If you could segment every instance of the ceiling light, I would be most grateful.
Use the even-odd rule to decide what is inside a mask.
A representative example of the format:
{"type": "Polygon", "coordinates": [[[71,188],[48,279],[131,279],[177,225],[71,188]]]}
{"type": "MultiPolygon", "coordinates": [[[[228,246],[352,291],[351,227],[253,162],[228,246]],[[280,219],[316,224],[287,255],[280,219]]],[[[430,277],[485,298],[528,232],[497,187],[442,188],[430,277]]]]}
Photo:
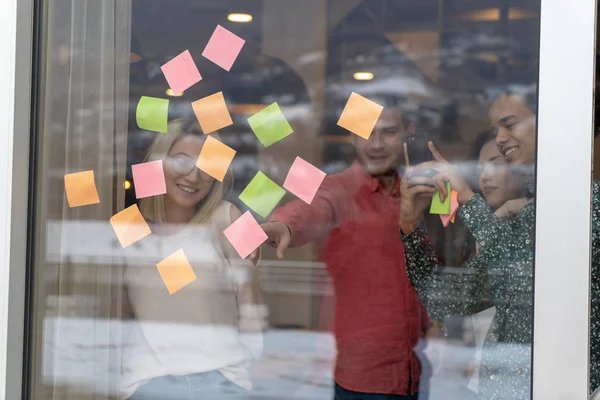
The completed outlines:
{"type": "Polygon", "coordinates": [[[366,81],[371,80],[374,78],[374,74],[370,72],[355,72],[353,76],[355,80],[359,80],[366,81]]]}
{"type": "Polygon", "coordinates": [[[183,96],[184,92],[179,93],[175,94],[172,90],[171,88],[168,88],[165,93],[169,96],[174,97],[179,97],[183,96]]]}
{"type": "Polygon", "coordinates": [[[232,22],[243,23],[247,23],[252,21],[253,20],[253,16],[249,14],[245,13],[232,13],[228,14],[227,19],[232,22]]]}

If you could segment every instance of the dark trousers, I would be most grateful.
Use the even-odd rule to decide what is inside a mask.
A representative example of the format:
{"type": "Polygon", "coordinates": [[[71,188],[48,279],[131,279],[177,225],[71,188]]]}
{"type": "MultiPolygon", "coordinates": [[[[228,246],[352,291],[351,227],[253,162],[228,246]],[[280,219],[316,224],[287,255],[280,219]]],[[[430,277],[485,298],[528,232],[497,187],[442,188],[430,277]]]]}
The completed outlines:
{"type": "Polygon", "coordinates": [[[409,395],[407,396],[392,394],[372,394],[356,392],[348,390],[342,387],[335,383],[334,396],[334,400],[416,400],[419,398],[418,394],[409,395]]]}

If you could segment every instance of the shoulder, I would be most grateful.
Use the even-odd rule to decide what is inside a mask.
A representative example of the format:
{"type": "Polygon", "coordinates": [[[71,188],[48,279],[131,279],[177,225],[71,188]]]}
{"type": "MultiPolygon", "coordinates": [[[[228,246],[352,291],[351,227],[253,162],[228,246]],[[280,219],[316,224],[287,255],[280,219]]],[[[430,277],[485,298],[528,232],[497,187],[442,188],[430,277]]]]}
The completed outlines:
{"type": "Polygon", "coordinates": [[[227,226],[241,216],[241,212],[237,206],[228,201],[223,200],[217,207],[213,212],[211,220],[213,224],[220,225],[227,225],[227,226]]]}
{"type": "Polygon", "coordinates": [[[232,222],[236,220],[242,216],[242,213],[240,209],[235,205],[233,203],[225,202],[227,207],[229,207],[229,211],[230,221],[232,222]]]}

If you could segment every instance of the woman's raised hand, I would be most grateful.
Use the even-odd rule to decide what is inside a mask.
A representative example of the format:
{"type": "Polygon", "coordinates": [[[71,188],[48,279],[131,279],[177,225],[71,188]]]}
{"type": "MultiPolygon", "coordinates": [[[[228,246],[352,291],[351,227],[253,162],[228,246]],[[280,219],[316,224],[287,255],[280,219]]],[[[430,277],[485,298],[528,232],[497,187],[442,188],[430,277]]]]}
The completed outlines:
{"type": "Polygon", "coordinates": [[[414,168],[420,170],[424,169],[429,170],[433,169],[439,172],[433,177],[433,182],[435,187],[439,192],[441,201],[444,201],[449,194],[447,192],[446,183],[449,182],[452,190],[455,190],[458,194],[458,200],[460,204],[463,204],[469,200],[474,194],[470,186],[464,178],[457,166],[450,164],[430,140],[428,145],[429,149],[435,160],[436,161],[425,162],[414,168]]]}

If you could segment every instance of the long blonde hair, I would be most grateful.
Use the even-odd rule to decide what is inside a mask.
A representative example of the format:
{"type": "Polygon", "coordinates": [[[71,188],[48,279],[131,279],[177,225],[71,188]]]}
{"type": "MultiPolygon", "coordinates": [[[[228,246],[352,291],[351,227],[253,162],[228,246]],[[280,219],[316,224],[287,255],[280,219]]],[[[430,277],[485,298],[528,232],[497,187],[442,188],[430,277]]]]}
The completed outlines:
{"type": "MultiPolygon", "coordinates": [[[[188,135],[195,136],[203,140],[207,137],[196,120],[189,118],[181,118],[168,123],[167,134],[159,133],[154,140],[145,158],[145,162],[162,160],[164,164],[171,148],[175,143],[183,137],[188,135]]],[[[208,194],[197,205],[198,208],[196,213],[192,218],[189,223],[194,224],[204,223],[210,220],[213,214],[228,193],[232,186],[233,179],[229,170],[222,181],[214,180],[208,194]]],[[[165,214],[164,197],[167,194],[163,195],[144,198],[139,201],[139,207],[142,214],[147,220],[156,223],[165,223],[165,214]]],[[[214,132],[209,135],[216,139],[220,139],[218,133],[214,132]]]]}

